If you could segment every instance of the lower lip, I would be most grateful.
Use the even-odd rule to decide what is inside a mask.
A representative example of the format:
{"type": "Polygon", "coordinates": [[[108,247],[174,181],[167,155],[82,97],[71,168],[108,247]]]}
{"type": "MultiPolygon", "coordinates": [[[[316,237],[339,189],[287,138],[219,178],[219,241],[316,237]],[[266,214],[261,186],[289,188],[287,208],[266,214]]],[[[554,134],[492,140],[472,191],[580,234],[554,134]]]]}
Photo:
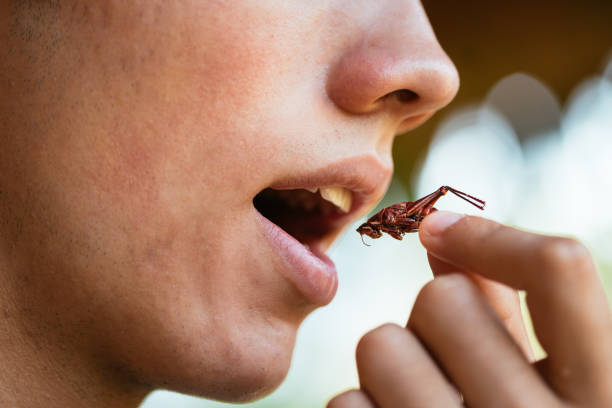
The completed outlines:
{"type": "Polygon", "coordinates": [[[319,248],[308,249],[293,237],[259,213],[257,213],[265,234],[287,266],[284,271],[285,276],[309,303],[322,306],[328,304],[334,298],[338,285],[338,277],[334,263],[319,248]]]}

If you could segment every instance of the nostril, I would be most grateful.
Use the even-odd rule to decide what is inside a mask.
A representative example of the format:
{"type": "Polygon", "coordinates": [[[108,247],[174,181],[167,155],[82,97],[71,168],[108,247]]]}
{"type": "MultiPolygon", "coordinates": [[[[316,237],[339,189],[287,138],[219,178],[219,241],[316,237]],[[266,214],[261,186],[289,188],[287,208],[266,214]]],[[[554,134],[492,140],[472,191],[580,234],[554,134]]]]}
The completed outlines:
{"type": "Polygon", "coordinates": [[[408,89],[401,89],[389,93],[379,98],[377,101],[381,101],[386,99],[388,100],[392,98],[396,99],[401,103],[408,103],[416,101],[420,98],[417,93],[408,89]]]}
{"type": "Polygon", "coordinates": [[[387,95],[387,97],[396,97],[400,102],[405,103],[416,101],[418,98],[419,100],[419,95],[416,93],[410,90],[406,89],[402,89],[395,91],[387,95]]]}

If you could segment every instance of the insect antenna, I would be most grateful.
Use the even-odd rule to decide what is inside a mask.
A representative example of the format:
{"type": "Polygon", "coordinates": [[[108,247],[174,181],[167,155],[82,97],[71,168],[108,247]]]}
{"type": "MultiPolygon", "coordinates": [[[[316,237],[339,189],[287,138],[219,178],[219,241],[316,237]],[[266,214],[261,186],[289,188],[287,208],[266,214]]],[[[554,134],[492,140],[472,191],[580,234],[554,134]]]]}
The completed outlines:
{"type": "Polygon", "coordinates": [[[486,203],[484,201],[470,195],[461,191],[455,189],[451,187],[447,186],[449,191],[450,191],[460,198],[468,202],[478,208],[482,210],[483,210],[486,203]]]}
{"type": "Polygon", "coordinates": [[[361,236],[362,243],[366,246],[370,246],[372,245],[368,244],[364,241],[363,234],[361,236]]]}

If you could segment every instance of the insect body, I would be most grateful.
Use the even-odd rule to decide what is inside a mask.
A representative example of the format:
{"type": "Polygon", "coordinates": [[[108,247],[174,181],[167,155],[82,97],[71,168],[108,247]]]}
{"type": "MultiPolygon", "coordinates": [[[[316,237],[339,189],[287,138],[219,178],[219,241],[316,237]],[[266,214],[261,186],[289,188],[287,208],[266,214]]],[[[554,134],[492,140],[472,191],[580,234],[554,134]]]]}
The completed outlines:
{"type": "Polygon", "coordinates": [[[425,217],[431,213],[437,211],[433,206],[437,200],[449,191],[482,210],[486,202],[448,186],[441,186],[438,190],[426,196],[415,201],[403,202],[397,203],[383,209],[371,217],[357,229],[363,241],[363,234],[375,239],[381,237],[384,232],[396,239],[401,240],[404,234],[418,231],[420,224],[425,217]]]}

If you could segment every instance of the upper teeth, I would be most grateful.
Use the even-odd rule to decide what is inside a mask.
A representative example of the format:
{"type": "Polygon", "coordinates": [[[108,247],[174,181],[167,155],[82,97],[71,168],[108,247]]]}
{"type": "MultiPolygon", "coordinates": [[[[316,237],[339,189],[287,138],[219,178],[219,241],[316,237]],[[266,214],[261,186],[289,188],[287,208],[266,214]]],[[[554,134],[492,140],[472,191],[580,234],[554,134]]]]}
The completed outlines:
{"type": "Polygon", "coordinates": [[[344,212],[349,212],[352,204],[352,195],[350,191],[345,188],[341,187],[324,187],[320,189],[320,193],[321,197],[337,206],[339,208],[344,212]]]}

